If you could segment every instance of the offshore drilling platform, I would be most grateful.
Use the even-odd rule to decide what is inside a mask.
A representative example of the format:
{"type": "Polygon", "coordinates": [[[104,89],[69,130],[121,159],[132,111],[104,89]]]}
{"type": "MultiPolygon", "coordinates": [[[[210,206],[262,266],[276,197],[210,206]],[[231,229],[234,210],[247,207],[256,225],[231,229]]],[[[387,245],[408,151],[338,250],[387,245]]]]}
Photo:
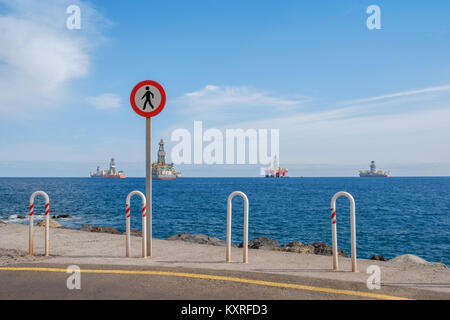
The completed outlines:
{"type": "Polygon", "coordinates": [[[359,172],[359,176],[362,177],[391,177],[390,171],[383,171],[382,169],[378,170],[377,171],[375,161],[371,161],[370,168],[370,170],[360,170],[359,172]]]}
{"type": "Polygon", "coordinates": [[[273,160],[272,167],[266,168],[264,171],[264,176],[267,178],[287,178],[288,169],[284,168],[281,168],[277,159],[277,156],[275,155],[273,160]]]}
{"type": "Polygon", "coordinates": [[[171,180],[183,177],[182,176],[181,173],[176,171],[173,163],[167,165],[165,158],[166,154],[164,148],[164,143],[163,139],[159,142],[158,159],[156,163],[152,163],[152,180],[171,180]]]}
{"type": "Polygon", "coordinates": [[[98,165],[96,171],[90,174],[91,178],[126,178],[125,172],[121,171],[117,171],[114,158],[111,158],[109,170],[100,170],[100,168],[98,165]]]}

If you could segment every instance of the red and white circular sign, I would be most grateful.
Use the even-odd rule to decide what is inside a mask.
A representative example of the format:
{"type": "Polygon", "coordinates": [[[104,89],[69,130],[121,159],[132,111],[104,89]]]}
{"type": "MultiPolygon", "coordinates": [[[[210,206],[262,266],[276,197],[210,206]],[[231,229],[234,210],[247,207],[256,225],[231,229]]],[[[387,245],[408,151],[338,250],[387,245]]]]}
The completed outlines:
{"type": "Polygon", "coordinates": [[[162,86],[158,83],[154,81],[150,80],[146,80],[139,83],[134,87],[131,93],[130,98],[130,103],[134,111],[138,114],[144,117],[152,117],[158,115],[163,109],[165,105],[166,101],[166,95],[164,90],[162,86]]]}

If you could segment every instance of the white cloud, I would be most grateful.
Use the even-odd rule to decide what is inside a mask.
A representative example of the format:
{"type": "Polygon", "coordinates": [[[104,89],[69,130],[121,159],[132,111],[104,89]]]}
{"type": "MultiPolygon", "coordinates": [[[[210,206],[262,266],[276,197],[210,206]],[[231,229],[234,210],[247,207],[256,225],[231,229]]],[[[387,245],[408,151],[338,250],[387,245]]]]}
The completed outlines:
{"type": "Polygon", "coordinates": [[[66,94],[65,85],[71,80],[87,76],[89,72],[89,50],[92,45],[94,38],[99,39],[98,34],[89,31],[89,22],[82,24],[88,30],[68,30],[65,23],[67,18],[66,7],[70,4],[76,4],[80,6],[82,11],[82,19],[89,21],[95,12],[85,3],[80,1],[46,0],[37,1],[29,0],[8,1],[0,0],[0,4],[5,5],[8,13],[0,16],[0,112],[17,113],[24,113],[28,111],[57,106],[66,94]]]}
{"type": "Polygon", "coordinates": [[[121,105],[121,99],[118,95],[110,93],[106,93],[96,96],[86,98],[88,102],[93,106],[98,109],[112,109],[119,108],[121,105]]]}
{"type": "Polygon", "coordinates": [[[349,101],[346,103],[351,104],[357,104],[377,101],[381,100],[385,100],[402,97],[414,95],[419,95],[429,93],[450,91],[450,85],[441,85],[443,86],[430,87],[421,89],[405,91],[396,93],[389,94],[373,97],[349,101]]]}
{"type": "Polygon", "coordinates": [[[254,109],[264,107],[269,109],[274,108],[279,110],[292,108],[301,105],[307,98],[303,96],[292,98],[286,98],[275,96],[268,92],[258,90],[245,86],[236,87],[226,86],[206,85],[203,89],[193,92],[187,93],[175,101],[183,106],[187,113],[196,113],[207,110],[211,112],[211,107],[216,111],[221,109],[226,110],[234,109],[235,110],[243,110],[240,108],[245,108],[254,109]]]}
{"type": "Polygon", "coordinates": [[[344,166],[367,162],[375,159],[381,163],[388,164],[396,163],[402,164],[437,162],[450,163],[450,149],[445,147],[450,139],[450,127],[447,122],[450,117],[450,103],[442,103],[440,107],[429,110],[425,108],[411,112],[406,111],[392,114],[354,114],[352,108],[318,112],[304,112],[289,116],[235,124],[234,127],[251,128],[280,128],[280,155],[283,161],[288,164],[302,164],[313,165],[318,163],[333,166],[344,166]]]}

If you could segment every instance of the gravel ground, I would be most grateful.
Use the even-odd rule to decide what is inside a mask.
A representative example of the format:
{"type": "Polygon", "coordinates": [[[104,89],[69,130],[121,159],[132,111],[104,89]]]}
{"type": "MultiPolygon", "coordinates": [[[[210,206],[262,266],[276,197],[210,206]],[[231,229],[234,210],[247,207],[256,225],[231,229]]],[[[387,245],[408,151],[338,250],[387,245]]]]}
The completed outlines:
{"type": "Polygon", "coordinates": [[[6,265],[23,263],[36,262],[41,261],[44,257],[34,256],[35,257],[29,256],[27,252],[15,249],[4,249],[0,248],[0,266],[6,266],[6,265]]]}

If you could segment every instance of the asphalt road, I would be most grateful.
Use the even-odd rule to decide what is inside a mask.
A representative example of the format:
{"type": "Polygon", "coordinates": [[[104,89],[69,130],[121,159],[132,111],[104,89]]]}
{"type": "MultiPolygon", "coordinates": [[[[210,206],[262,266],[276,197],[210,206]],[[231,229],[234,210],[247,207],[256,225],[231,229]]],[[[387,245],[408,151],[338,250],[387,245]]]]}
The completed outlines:
{"type": "Polygon", "coordinates": [[[349,299],[387,299],[396,297],[418,299],[450,299],[450,294],[400,287],[384,286],[379,290],[368,290],[365,284],[302,277],[244,272],[178,268],[160,268],[88,265],[81,267],[80,281],[81,289],[68,290],[67,281],[72,274],[64,273],[68,265],[33,265],[11,265],[0,269],[0,299],[160,299],[229,300],[238,299],[242,300],[275,299],[311,299],[315,300],[324,299],[330,300],[349,299]],[[33,268],[29,270],[16,269],[25,267],[33,268]]]}

